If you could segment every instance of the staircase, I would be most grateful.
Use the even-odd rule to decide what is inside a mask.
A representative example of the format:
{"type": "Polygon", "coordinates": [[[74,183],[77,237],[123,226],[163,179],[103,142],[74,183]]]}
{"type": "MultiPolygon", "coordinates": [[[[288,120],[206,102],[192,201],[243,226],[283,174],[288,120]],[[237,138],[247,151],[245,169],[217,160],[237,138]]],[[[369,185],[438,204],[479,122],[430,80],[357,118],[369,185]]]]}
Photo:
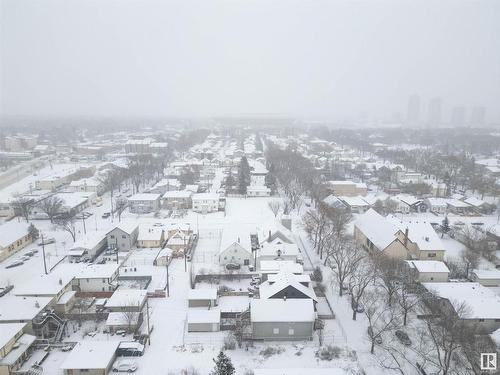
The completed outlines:
{"type": "Polygon", "coordinates": [[[44,331],[45,327],[48,327],[49,337],[49,342],[59,342],[62,338],[67,324],[67,320],[64,320],[57,315],[54,311],[50,311],[45,315],[39,319],[38,319],[33,322],[33,328],[37,336],[45,336],[44,331]],[[53,337],[49,334],[54,333],[53,337]]]}

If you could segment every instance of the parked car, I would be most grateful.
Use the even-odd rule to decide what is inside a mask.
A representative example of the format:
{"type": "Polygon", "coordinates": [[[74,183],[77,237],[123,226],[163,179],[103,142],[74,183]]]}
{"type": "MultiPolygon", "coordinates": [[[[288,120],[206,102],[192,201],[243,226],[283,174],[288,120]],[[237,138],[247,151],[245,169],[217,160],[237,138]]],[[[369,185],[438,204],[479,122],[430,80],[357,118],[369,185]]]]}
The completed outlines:
{"type": "Polygon", "coordinates": [[[39,246],[51,244],[56,242],[55,238],[44,238],[43,241],[41,239],[38,243],[39,246]]]}
{"type": "Polygon", "coordinates": [[[127,357],[136,356],[142,356],[144,353],[145,346],[142,344],[138,342],[132,341],[128,342],[121,342],[118,347],[117,352],[117,356],[123,356],[127,357]]]}
{"type": "Polygon", "coordinates": [[[407,333],[401,330],[396,330],[395,333],[396,336],[400,342],[406,346],[411,346],[412,343],[407,333]]]}
{"type": "Polygon", "coordinates": [[[61,349],[61,351],[66,352],[70,351],[74,348],[70,345],[65,345],[67,346],[63,346],[61,349]]]}
{"type": "Polygon", "coordinates": [[[225,268],[228,270],[237,270],[241,268],[242,267],[238,264],[233,263],[229,263],[227,264],[226,264],[225,268]]]}
{"type": "Polygon", "coordinates": [[[6,268],[12,268],[20,266],[24,264],[24,262],[20,261],[15,261],[6,266],[6,268]]]}
{"type": "Polygon", "coordinates": [[[127,359],[119,359],[113,366],[113,372],[129,372],[129,373],[133,372],[137,370],[137,364],[135,361],[127,359]]]}
{"type": "MultiPolygon", "coordinates": [[[[375,337],[374,338],[375,343],[379,345],[383,344],[382,343],[382,338],[380,335],[380,334],[375,337]]],[[[369,326],[367,331],[368,331],[369,338],[373,336],[373,330],[371,326],[369,326]]]]}
{"type": "Polygon", "coordinates": [[[111,213],[109,212],[105,212],[102,216],[103,219],[109,218],[111,215],[111,213]]]}

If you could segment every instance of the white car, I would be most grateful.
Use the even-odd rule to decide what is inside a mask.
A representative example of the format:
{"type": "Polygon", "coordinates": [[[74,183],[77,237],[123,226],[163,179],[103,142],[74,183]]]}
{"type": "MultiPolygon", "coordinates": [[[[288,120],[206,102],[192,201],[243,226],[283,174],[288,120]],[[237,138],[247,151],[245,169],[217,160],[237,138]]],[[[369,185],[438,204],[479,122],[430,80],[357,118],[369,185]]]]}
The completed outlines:
{"type": "Polygon", "coordinates": [[[113,366],[113,372],[129,372],[129,373],[133,372],[137,370],[137,364],[135,361],[127,359],[119,359],[113,366]]]}

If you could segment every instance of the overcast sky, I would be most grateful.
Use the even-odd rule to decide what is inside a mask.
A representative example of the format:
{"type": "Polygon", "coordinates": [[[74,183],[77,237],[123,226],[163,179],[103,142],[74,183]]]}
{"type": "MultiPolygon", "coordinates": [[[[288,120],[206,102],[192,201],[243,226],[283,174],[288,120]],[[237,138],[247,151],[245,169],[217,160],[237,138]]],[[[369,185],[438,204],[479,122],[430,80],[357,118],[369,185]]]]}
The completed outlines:
{"type": "Polygon", "coordinates": [[[1,0],[1,82],[1,112],[8,115],[173,116],[204,116],[233,114],[274,113],[303,116],[342,117],[366,112],[371,115],[384,116],[398,111],[405,114],[409,94],[419,93],[423,100],[440,95],[446,105],[486,105],[489,120],[500,119],[500,0],[366,0],[362,1],[278,0],[233,1],[205,0],[1,0]]]}

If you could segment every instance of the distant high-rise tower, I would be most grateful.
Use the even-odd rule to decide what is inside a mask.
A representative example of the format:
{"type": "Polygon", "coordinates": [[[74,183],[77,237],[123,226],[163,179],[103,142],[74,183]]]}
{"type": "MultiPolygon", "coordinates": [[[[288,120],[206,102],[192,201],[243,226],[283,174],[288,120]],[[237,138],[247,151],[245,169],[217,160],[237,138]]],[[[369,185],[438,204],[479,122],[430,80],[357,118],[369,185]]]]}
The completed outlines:
{"type": "Polygon", "coordinates": [[[420,118],[420,98],[419,96],[414,94],[410,96],[408,104],[407,117],[407,124],[411,126],[415,126],[418,125],[420,118]]]}
{"type": "Polygon", "coordinates": [[[485,119],[486,111],[485,107],[479,106],[472,108],[472,110],[470,118],[470,126],[475,127],[477,127],[484,126],[485,122],[485,119]]]}
{"type": "Polygon", "coordinates": [[[429,102],[428,111],[428,121],[427,123],[428,127],[438,127],[441,125],[442,117],[442,102],[441,98],[437,97],[436,98],[432,98],[429,102]]]}
{"type": "Polygon", "coordinates": [[[466,111],[464,106],[458,106],[454,107],[451,113],[451,115],[450,126],[455,127],[464,127],[465,123],[466,111]]]}

